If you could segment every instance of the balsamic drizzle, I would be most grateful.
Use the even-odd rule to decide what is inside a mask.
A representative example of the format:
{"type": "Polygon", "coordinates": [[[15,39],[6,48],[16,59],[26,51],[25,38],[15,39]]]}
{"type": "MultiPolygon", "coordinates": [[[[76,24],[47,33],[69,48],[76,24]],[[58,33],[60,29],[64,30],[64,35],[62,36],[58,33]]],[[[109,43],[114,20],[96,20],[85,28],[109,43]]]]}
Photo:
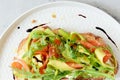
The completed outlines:
{"type": "Polygon", "coordinates": [[[43,61],[39,60],[37,57],[33,56],[34,59],[38,62],[43,63],[43,61]]]}
{"type": "Polygon", "coordinates": [[[26,30],[26,32],[30,32],[34,29],[38,27],[39,26],[34,26],[34,27],[26,30]]]}
{"type": "Polygon", "coordinates": [[[47,24],[45,23],[41,24],[38,26],[42,26],[47,24]]]}
{"type": "Polygon", "coordinates": [[[112,40],[112,39],[107,33],[105,30],[99,27],[97,27],[95,28],[103,32],[104,34],[105,32],[105,34],[112,43],[117,47],[116,43],[112,40]]]}
{"type": "Polygon", "coordinates": [[[13,80],[15,80],[15,75],[13,73],[13,80]]]}
{"type": "Polygon", "coordinates": [[[40,26],[46,25],[44,24],[46,23],[42,24],[41,24],[37,26],[35,26],[32,28],[27,29],[26,32],[30,32],[34,29],[40,26]]]}
{"type": "Polygon", "coordinates": [[[17,28],[18,29],[20,29],[19,25],[17,28]]]}
{"type": "Polygon", "coordinates": [[[88,18],[87,17],[81,14],[78,14],[78,16],[80,16],[84,18],[88,18]]]}

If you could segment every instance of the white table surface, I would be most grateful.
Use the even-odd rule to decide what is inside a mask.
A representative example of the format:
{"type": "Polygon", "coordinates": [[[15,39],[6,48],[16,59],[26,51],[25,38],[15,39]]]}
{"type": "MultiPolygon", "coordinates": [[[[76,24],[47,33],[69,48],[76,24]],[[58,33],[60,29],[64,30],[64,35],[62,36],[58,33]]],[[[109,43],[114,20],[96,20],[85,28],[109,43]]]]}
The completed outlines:
{"type": "MultiPolygon", "coordinates": [[[[57,1],[66,1],[64,0],[0,0],[0,35],[4,32],[7,27],[19,16],[26,11],[34,7],[45,3],[57,1]]],[[[120,5],[119,7],[120,3],[120,0],[66,0],[69,1],[76,1],[89,4],[99,8],[103,10],[112,16],[120,23],[120,5]]]]}

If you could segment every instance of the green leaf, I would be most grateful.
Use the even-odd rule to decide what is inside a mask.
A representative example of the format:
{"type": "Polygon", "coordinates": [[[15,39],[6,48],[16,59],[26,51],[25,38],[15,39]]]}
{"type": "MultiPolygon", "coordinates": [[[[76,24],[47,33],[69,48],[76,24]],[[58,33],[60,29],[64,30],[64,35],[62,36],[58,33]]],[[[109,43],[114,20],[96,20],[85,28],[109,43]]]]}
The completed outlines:
{"type": "Polygon", "coordinates": [[[55,36],[55,35],[51,29],[47,28],[47,30],[46,28],[44,32],[49,35],[55,36]]]}
{"type": "Polygon", "coordinates": [[[65,49],[62,53],[63,57],[69,60],[73,60],[78,58],[77,57],[76,55],[71,48],[69,44],[65,44],[65,49]]]}
{"type": "Polygon", "coordinates": [[[59,71],[57,76],[56,76],[54,80],[60,80],[60,79],[65,77],[65,76],[70,74],[72,72],[68,71],[59,72],[61,71],[59,71]]]}
{"type": "Polygon", "coordinates": [[[34,77],[41,78],[42,76],[42,75],[38,73],[32,73],[24,70],[20,70],[15,68],[13,68],[14,75],[20,78],[36,78],[34,77]]]}
{"type": "Polygon", "coordinates": [[[68,38],[69,40],[69,36],[70,36],[68,32],[64,31],[63,29],[59,29],[58,32],[59,36],[60,35],[67,40],[68,38]]]}

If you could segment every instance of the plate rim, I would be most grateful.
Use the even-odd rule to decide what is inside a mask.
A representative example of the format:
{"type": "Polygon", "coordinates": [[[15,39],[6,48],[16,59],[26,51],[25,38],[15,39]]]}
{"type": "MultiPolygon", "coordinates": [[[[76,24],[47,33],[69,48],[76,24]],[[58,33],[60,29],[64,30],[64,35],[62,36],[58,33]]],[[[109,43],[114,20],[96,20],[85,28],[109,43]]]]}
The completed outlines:
{"type": "MultiPolygon", "coordinates": [[[[6,36],[8,36],[8,33],[11,31],[11,29],[15,28],[15,26],[14,26],[16,23],[19,23],[19,21],[21,21],[21,19],[23,20],[26,15],[28,14],[34,12],[34,9],[35,11],[40,8],[45,6],[52,5],[52,4],[60,4],[60,3],[64,3],[64,4],[71,4],[74,3],[74,4],[82,4],[89,7],[91,7],[99,11],[101,11],[103,13],[106,14],[109,18],[111,18],[114,22],[117,22],[115,24],[117,24],[120,25],[118,21],[115,20],[111,15],[109,15],[109,14],[102,10],[96,7],[90,5],[85,3],[77,2],[77,1],[57,1],[57,2],[50,2],[50,3],[46,3],[41,5],[38,5],[38,6],[34,7],[26,11],[16,18],[16,19],[12,21],[12,23],[6,28],[4,32],[2,32],[1,36],[0,36],[0,46],[5,44],[1,42],[6,38],[6,36]],[[23,18],[23,19],[22,19],[23,18]]],[[[0,56],[1,56],[1,53],[0,56]]],[[[16,27],[18,27],[16,26],[16,27]]],[[[1,50],[1,49],[0,50],[1,50]]]]}

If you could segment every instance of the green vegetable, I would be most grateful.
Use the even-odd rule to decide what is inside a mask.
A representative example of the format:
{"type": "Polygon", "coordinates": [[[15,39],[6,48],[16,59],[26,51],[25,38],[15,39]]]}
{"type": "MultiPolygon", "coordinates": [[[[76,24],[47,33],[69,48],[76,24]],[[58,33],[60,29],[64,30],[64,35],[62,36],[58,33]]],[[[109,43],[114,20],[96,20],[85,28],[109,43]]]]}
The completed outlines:
{"type": "Polygon", "coordinates": [[[17,77],[22,78],[31,78],[38,77],[39,78],[43,76],[38,73],[34,73],[28,72],[23,69],[24,70],[18,70],[20,69],[13,68],[13,72],[17,77]]]}
{"type": "Polygon", "coordinates": [[[98,48],[95,50],[95,54],[97,58],[101,63],[103,66],[108,67],[112,69],[115,69],[109,65],[105,64],[103,61],[103,59],[106,54],[104,53],[102,48],[100,48],[102,47],[98,48]]]}
{"type": "Polygon", "coordinates": [[[79,45],[78,48],[77,46],[78,52],[83,53],[87,55],[91,55],[90,54],[83,46],[79,45]]]}
{"type": "Polygon", "coordinates": [[[70,40],[74,41],[79,40],[85,40],[85,39],[81,34],[73,32],[71,32],[70,35],[70,40]]]}
{"type": "Polygon", "coordinates": [[[77,59],[77,56],[76,55],[71,48],[69,44],[65,44],[65,49],[62,53],[62,56],[67,59],[73,61],[75,60],[73,59],[77,59]]]}
{"type": "Polygon", "coordinates": [[[64,31],[63,29],[59,29],[58,32],[58,34],[66,39],[69,39],[69,35],[70,36],[68,32],[64,31]]]}
{"type": "Polygon", "coordinates": [[[99,61],[103,64],[104,64],[103,61],[103,59],[106,54],[104,53],[102,48],[98,48],[95,50],[95,54],[99,61]]]}
{"type": "Polygon", "coordinates": [[[49,35],[54,36],[56,35],[52,32],[52,29],[51,31],[48,27],[47,30],[46,28],[44,32],[49,35]]]}
{"type": "Polygon", "coordinates": [[[49,65],[61,71],[70,71],[75,69],[69,66],[64,62],[56,60],[50,60],[48,64],[49,65]]]}
{"type": "Polygon", "coordinates": [[[98,77],[98,76],[102,76],[106,77],[106,78],[111,80],[115,80],[114,77],[105,73],[102,73],[97,71],[89,70],[84,71],[87,72],[89,74],[91,74],[98,77]]]}
{"type": "Polygon", "coordinates": [[[45,80],[59,80],[67,75],[68,75],[72,72],[70,71],[59,71],[59,70],[52,67],[48,65],[46,70],[46,74],[45,75],[44,73],[42,78],[45,80]]]}

